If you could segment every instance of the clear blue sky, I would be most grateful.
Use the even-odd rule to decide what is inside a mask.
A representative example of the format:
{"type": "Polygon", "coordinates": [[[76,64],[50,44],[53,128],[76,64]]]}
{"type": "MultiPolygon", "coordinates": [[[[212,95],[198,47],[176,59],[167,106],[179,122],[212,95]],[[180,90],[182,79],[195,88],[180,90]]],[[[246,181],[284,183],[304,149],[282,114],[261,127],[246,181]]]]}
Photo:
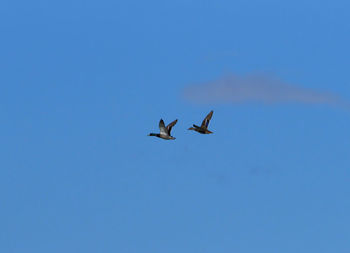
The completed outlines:
{"type": "Polygon", "coordinates": [[[349,1],[281,0],[254,1],[128,1],[104,0],[18,1],[2,0],[0,4],[0,142],[0,253],[118,252],[123,253],[311,253],[350,253],[350,112],[344,109],[330,106],[294,103],[265,105],[259,103],[195,105],[183,99],[182,92],[188,85],[217,79],[228,73],[242,75],[258,72],[268,73],[300,87],[331,92],[350,100],[349,58],[350,32],[349,1]],[[160,117],[167,123],[178,118],[178,123],[173,129],[174,141],[166,141],[145,135],[157,131],[160,117]],[[198,124],[212,108],[215,112],[210,125],[213,135],[201,135],[186,130],[193,123],[198,124]]]}

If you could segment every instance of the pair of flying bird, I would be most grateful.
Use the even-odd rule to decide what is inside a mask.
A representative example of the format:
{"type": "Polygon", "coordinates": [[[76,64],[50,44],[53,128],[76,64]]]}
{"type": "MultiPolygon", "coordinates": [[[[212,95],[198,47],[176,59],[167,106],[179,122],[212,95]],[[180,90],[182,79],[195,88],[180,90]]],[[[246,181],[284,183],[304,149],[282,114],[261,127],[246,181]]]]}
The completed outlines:
{"type": "MultiPolygon", "coordinates": [[[[164,139],[169,140],[173,140],[176,138],[172,136],[171,135],[171,131],[172,127],[176,124],[178,120],[177,119],[169,124],[170,125],[165,126],[164,121],[161,119],[159,123],[160,134],[152,133],[151,133],[147,136],[155,136],[164,139]]],[[[202,134],[209,134],[214,133],[207,129],[209,124],[210,119],[211,120],[213,113],[213,111],[211,111],[205,118],[202,122],[201,126],[198,126],[193,124],[193,127],[192,127],[187,130],[193,130],[198,132],[202,134]]]]}

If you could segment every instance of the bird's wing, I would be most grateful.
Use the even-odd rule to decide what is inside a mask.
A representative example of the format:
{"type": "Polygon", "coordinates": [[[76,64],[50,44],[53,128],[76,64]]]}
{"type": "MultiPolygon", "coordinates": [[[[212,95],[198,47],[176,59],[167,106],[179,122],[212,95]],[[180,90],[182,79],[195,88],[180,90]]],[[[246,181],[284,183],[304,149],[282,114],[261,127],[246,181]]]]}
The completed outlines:
{"type": "Polygon", "coordinates": [[[175,120],[169,124],[168,124],[166,128],[167,128],[167,131],[169,135],[170,135],[172,128],[177,122],[178,120],[177,119],[175,120]]]}
{"type": "Polygon", "coordinates": [[[163,120],[161,119],[159,123],[160,134],[168,135],[167,134],[169,133],[167,133],[167,129],[166,128],[163,120]]]}
{"type": "Polygon", "coordinates": [[[202,123],[201,126],[203,128],[207,128],[210,120],[211,120],[213,113],[213,111],[211,111],[205,118],[202,123]]]}

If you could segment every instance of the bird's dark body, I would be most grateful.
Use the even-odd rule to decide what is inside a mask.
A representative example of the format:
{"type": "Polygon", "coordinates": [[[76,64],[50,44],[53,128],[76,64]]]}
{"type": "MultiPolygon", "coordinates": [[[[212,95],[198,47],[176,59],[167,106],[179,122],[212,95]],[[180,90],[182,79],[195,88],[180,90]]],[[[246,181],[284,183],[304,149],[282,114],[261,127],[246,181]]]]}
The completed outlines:
{"type": "Polygon", "coordinates": [[[199,133],[204,134],[208,133],[205,131],[209,131],[208,130],[203,128],[196,125],[194,125],[192,126],[196,129],[193,129],[199,133]]]}

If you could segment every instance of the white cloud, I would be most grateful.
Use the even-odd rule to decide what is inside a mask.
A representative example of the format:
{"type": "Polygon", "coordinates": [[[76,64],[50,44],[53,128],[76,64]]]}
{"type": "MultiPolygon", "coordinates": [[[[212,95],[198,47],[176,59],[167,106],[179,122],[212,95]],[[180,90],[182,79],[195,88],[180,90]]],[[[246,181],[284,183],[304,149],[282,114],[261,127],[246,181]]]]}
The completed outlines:
{"type": "Polygon", "coordinates": [[[201,104],[214,103],[230,103],[228,104],[238,103],[257,102],[269,104],[295,103],[310,104],[323,104],[337,106],[349,107],[350,103],[344,99],[337,95],[329,92],[325,92],[307,88],[291,85],[280,80],[261,75],[245,75],[247,76],[230,75],[230,76],[214,81],[197,85],[191,85],[185,88],[183,95],[189,101],[201,104]]]}

